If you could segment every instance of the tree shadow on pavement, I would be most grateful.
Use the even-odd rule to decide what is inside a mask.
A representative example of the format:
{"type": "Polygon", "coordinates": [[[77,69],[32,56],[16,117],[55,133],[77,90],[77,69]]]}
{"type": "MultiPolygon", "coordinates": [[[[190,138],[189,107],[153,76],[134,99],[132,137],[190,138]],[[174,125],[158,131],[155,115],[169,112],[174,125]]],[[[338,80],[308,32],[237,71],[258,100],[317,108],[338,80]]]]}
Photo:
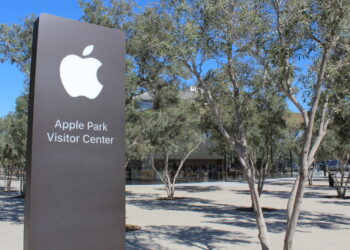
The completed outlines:
{"type": "MultiPolygon", "coordinates": [[[[290,196],[290,191],[286,191],[274,190],[274,191],[266,189],[267,190],[263,190],[261,198],[264,199],[264,196],[274,197],[288,200],[290,196]]],[[[321,191],[322,192],[318,192],[317,189],[307,189],[304,195],[304,198],[311,198],[320,199],[325,198],[325,193],[321,191]]],[[[250,191],[246,190],[231,190],[237,194],[248,195],[250,196],[250,191]]]]}
{"type": "Polygon", "coordinates": [[[223,189],[218,186],[177,186],[175,190],[178,191],[185,191],[189,193],[195,193],[206,192],[219,191],[223,189]]]}
{"type": "Polygon", "coordinates": [[[344,201],[336,200],[338,201],[332,200],[328,201],[320,201],[320,203],[327,204],[335,205],[350,206],[350,201],[346,202],[348,201],[344,201]]]}
{"type": "Polygon", "coordinates": [[[126,198],[129,199],[140,199],[149,198],[153,199],[159,197],[159,195],[157,194],[152,194],[136,193],[128,191],[126,191],[126,198]]]}
{"type": "Polygon", "coordinates": [[[24,213],[24,199],[20,198],[12,198],[19,194],[16,192],[11,192],[5,193],[1,188],[0,190],[0,221],[5,221],[17,224],[21,224],[23,223],[24,213]]]}
{"type": "MultiPolygon", "coordinates": [[[[254,213],[252,212],[241,211],[237,210],[237,206],[226,204],[220,204],[209,200],[197,198],[187,198],[189,199],[177,200],[135,199],[128,200],[128,204],[134,205],[144,209],[153,210],[162,210],[185,211],[202,213],[204,218],[208,219],[205,223],[223,224],[246,228],[257,228],[254,213]]],[[[300,218],[298,224],[298,229],[306,228],[310,228],[314,227],[318,228],[334,230],[339,230],[345,227],[350,228],[350,218],[342,214],[323,213],[319,212],[301,211],[300,218]]],[[[277,209],[264,213],[269,232],[276,233],[284,232],[286,224],[286,209],[277,209]]],[[[310,193],[310,197],[317,196],[320,194],[310,193]]],[[[274,192],[273,195],[281,196],[274,192]]],[[[282,194],[283,196],[287,194],[282,194]]]]}
{"type": "Polygon", "coordinates": [[[222,224],[235,225],[240,227],[251,228],[256,228],[254,213],[245,212],[241,211],[236,211],[236,207],[226,204],[218,204],[210,200],[203,199],[199,198],[186,198],[188,199],[176,200],[167,200],[145,199],[130,199],[127,203],[144,209],[151,210],[164,210],[183,211],[203,213],[203,217],[207,218],[209,223],[217,223],[222,224]]]}
{"type": "MultiPolygon", "coordinates": [[[[288,199],[290,195],[290,192],[286,191],[277,191],[263,190],[261,198],[263,199],[265,195],[266,196],[277,197],[283,199],[288,199]]],[[[231,190],[237,194],[246,195],[250,197],[250,191],[248,190],[231,190]]]]}
{"type": "Polygon", "coordinates": [[[182,247],[189,247],[199,249],[220,249],[220,244],[238,245],[249,244],[249,237],[239,232],[232,232],[221,230],[213,229],[206,227],[172,226],[151,226],[153,227],[148,227],[143,231],[138,231],[131,234],[127,234],[126,241],[126,249],[134,250],[145,249],[182,249],[182,247]],[[177,244],[172,248],[166,248],[156,244],[155,242],[163,240],[171,244],[177,244]]]}
{"type": "MultiPolygon", "coordinates": [[[[335,214],[319,213],[317,212],[313,213],[306,211],[302,211],[298,223],[297,230],[301,230],[307,228],[318,228],[332,230],[341,230],[345,228],[350,228],[350,218],[345,216],[342,214],[335,214]]],[[[264,214],[269,232],[274,233],[280,233],[285,231],[286,223],[286,210],[284,209],[272,211],[264,214]]],[[[251,221],[246,217],[244,217],[237,213],[232,217],[224,217],[219,215],[215,217],[218,219],[210,223],[216,223],[236,226],[243,227],[256,227],[254,213],[249,213],[251,217],[251,221]]]]}

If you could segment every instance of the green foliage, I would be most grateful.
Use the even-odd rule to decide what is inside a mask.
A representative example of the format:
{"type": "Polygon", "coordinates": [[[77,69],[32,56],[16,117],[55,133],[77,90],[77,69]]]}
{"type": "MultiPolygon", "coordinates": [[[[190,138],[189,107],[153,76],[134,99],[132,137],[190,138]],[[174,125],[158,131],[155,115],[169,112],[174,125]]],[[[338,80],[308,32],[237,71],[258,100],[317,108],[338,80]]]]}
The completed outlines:
{"type": "Polygon", "coordinates": [[[0,62],[8,61],[12,64],[16,65],[26,76],[29,81],[29,77],[31,62],[31,50],[33,35],[33,25],[36,19],[34,15],[24,18],[23,24],[15,24],[11,25],[5,24],[0,24],[0,62]]]}
{"type": "MultiPolygon", "coordinates": [[[[296,227],[305,186],[303,181],[306,177],[307,168],[312,162],[329,124],[331,128],[321,157],[338,157],[349,149],[349,95],[350,0],[323,1],[319,0],[297,0],[277,1],[239,0],[235,1],[223,0],[163,0],[141,12],[135,12],[133,2],[120,0],[103,0],[79,1],[84,13],[82,20],[112,28],[124,30],[127,36],[127,121],[126,130],[128,151],[127,158],[138,159],[152,152],[166,154],[187,154],[205,129],[218,141],[221,152],[236,152],[247,173],[258,224],[260,240],[263,248],[269,248],[267,233],[260,203],[254,188],[253,159],[257,160],[265,155],[268,148],[296,150],[296,145],[300,145],[301,181],[297,188],[297,197],[291,196],[285,243],[285,249],[291,249],[293,233],[296,227]],[[305,124],[300,131],[299,124],[285,123],[286,109],[284,102],[286,96],[299,108],[305,124]],[[200,89],[197,103],[179,99],[179,88],[190,80],[195,83],[200,89]],[[153,98],[153,110],[140,112],[137,97],[147,91],[153,98]],[[319,125],[319,132],[313,125],[319,125]],[[221,144],[225,139],[226,145],[221,144]]],[[[26,18],[22,25],[0,25],[0,60],[13,63],[29,76],[32,24],[35,17],[26,18]]],[[[16,113],[1,120],[1,130],[2,164],[9,167],[11,163],[2,160],[17,159],[15,165],[20,165],[25,133],[25,104],[18,100],[16,113]]],[[[166,162],[164,179],[167,187],[171,184],[166,162]]],[[[174,187],[167,193],[173,195],[174,187]]]]}
{"type": "Polygon", "coordinates": [[[16,99],[16,107],[15,112],[10,114],[1,120],[0,155],[1,162],[6,174],[8,180],[8,184],[10,185],[12,176],[15,174],[21,179],[21,184],[20,191],[24,193],[23,182],[25,171],[26,152],[27,142],[27,130],[28,102],[27,83],[29,83],[29,78],[31,62],[31,49],[33,37],[33,25],[36,19],[34,15],[25,18],[22,24],[14,24],[10,25],[6,24],[0,24],[0,62],[4,62],[7,61],[17,66],[17,68],[25,74],[25,86],[26,92],[16,99]]]}
{"type": "Polygon", "coordinates": [[[185,154],[193,148],[195,144],[197,144],[201,136],[201,132],[198,128],[200,119],[196,104],[183,101],[173,105],[164,107],[147,113],[147,121],[143,124],[146,128],[146,136],[147,134],[146,142],[150,147],[150,152],[159,153],[183,154],[185,154]]]}
{"type": "Polygon", "coordinates": [[[326,160],[337,159],[341,161],[347,158],[350,153],[350,106],[348,101],[348,104],[340,113],[335,114],[333,123],[330,126],[329,131],[326,136],[325,141],[321,146],[318,155],[318,160],[326,160]]]}
{"type": "MultiPolygon", "coordinates": [[[[16,103],[16,109],[14,113],[10,113],[5,117],[0,120],[0,161],[3,168],[7,177],[11,179],[14,174],[15,174],[22,179],[24,176],[26,159],[27,135],[27,112],[28,108],[27,95],[22,95],[17,98],[16,103]]],[[[23,184],[21,187],[21,192],[23,192],[23,184]]]]}
{"type": "Polygon", "coordinates": [[[132,10],[133,5],[122,1],[109,1],[107,2],[95,0],[96,1],[79,1],[84,13],[83,20],[89,22],[113,28],[117,28],[125,31],[127,35],[127,91],[126,126],[127,158],[134,159],[144,158],[147,151],[151,145],[153,151],[156,146],[158,150],[167,148],[172,142],[174,135],[180,133],[179,127],[185,119],[185,110],[179,115],[181,108],[177,108],[179,101],[178,94],[180,81],[177,79],[185,74],[172,62],[164,58],[168,48],[164,47],[167,39],[160,39],[154,34],[160,34],[160,28],[166,28],[166,23],[162,22],[154,9],[148,9],[143,13],[136,15],[132,10]],[[152,112],[141,112],[138,107],[138,96],[146,90],[151,95],[154,109],[152,112]]]}
{"type": "Polygon", "coordinates": [[[79,0],[78,2],[84,13],[81,19],[86,22],[92,23],[111,28],[116,28],[122,30],[126,30],[129,23],[133,15],[134,15],[133,8],[135,5],[134,1],[114,0],[108,1],[108,4],[106,1],[98,0],[87,1],[85,0],[79,0]]]}
{"type": "MultiPolygon", "coordinates": [[[[310,102],[316,77],[316,70],[320,63],[320,54],[323,47],[336,42],[335,50],[330,54],[330,62],[327,66],[322,92],[327,95],[331,103],[330,107],[340,114],[347,105],[345,101],[349,94],[349,1],[341,0],[335,2],[310,0],[296,1],[231,1],[189,0],[181,1],[163,0],[142,12],[137,10],[134,1],[113,0],[109,1],[95,0],[88,1],[80,0],[79,3],[84,13],[81,19],[84,21],[123,30],[127,33],[127,123],[126,128],[127,140],[130,156],[135,159],[145,154],[149,145],[162,145],[165,140],[152,136],[150,141],[140,147],[145,136],[151,134],[144,122],[150,120],[151,128],[158,129],[158,133],[164,137],[169,137],[183,133],[176,130],[182,122],[186,123],[185,114],[188,107],[182,107],[178,94],[179,88],[195,76],[200,87],[200,79],[210,83],[209,88],[216,101],[226,129],[237,137],[243,130],[238,125],[242,119],[251,152],[258,152],[266,142],[267,137],[276,149],[282,145],[298,144],[295,139],[285,139],[294,137],[296,129],[287,136],[284,121],[285,105],[281,103],[284,96],[275,93],[281,88],[288,88],[287,84],[293,83],[293,87],[288,90],[292,95],[301,91],[306,101],[310,102]],[[147,90],[153,97],[154,110],[150,112],[139,112],[137,97],[147,90]],[[264,59],[270,67],[270,72],[265,71],[264,59]],[[303,60],[311,64],[300,67],[303,60]],[[241,118],[236,114],[239,105],[241,118]],[[333,41],[335,32],[337,40],[333,41]],[[238,83],[236,87],[231,84],[238,83]]],[[[22,71],[29,75],[32,27],[36,16],[29,16],[20,24],[7,25],[3,23],[0,27],[0,60],[13,62],[22,71]]],[[[202,129],[210,130],[214,138],[219,133],[214,118],[209,113],[206,96],[201,92],[198,100],[201,106],[198,111],[201,115],[202,129]]],[[[218,137],[217,144],[227,152],[232,152],[233,148],[222,145],[223,141],[218,137]]],[[[165,148],[170,148],[174,147],[166,144],[165,148]]]]}

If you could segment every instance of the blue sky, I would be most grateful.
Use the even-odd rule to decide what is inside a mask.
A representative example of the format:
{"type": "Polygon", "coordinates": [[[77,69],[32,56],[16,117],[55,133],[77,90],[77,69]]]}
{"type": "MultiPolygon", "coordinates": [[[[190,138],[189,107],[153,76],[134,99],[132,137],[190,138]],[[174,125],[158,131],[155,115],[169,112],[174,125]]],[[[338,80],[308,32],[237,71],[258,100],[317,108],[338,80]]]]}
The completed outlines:
{"type": "MultiPolygon", "coordinates": [[[[68,18],[78,19],[82,16],[82,12],[78,4],[78,0],[61,0],[57,1],[43,0],[7,0],[5,1],[1,1],[0,14],[0,23],[12,24],[15,23],[20,23],[24,17],[33,14],[38,15],[41,13],[47,13],[68,18]]],[[[24,75],[13,65],[7,63],[0,64],[0,117],[2,117],[9,112],[14,110],[16,97],[20,95],[24,90],[24,75]]],[[[152,1],[142,0],[137,1],[141,5],[145,5],[152,1]]]]}
{"type": "MultiPolygon", "coordinates": [[[[78,4],[78,0],[62,0],[58,1],[42,0],[9,0],[5,1],[1,1],[0,23],[12,24],[15,23],[21,23],[24,17],[33,14],[38,15],[41,13],[47,13],[68,18],[78,19],[82,16],[82,12],[78,4]]],[[[1,117],[14,110],[16,97],[18,97],[24,90],[24,75],[13,65],[7,63],[0,64],[0,117],[1,117]]],[[[138,0],[136,1],[139,5],[144,6],[155,1],[145,0],[138,0]]],[[[289,102],[287,102],[290,109],[296,111],[295,107],[289,102]]]]}
{"type": "MultiPolygon", "coordinates": [[[[82,12],[76,0],[62,0],[58,1],[40,0],[10,0],[6,1],[1,1],[0,23],[8,23],[6,24],[20,23],[23,18],[28,15],[33,14],[39,15],[41,13],[48,13],[69,18],[76,19],[80,18],[82,12]]],[[[24,89],[24,76],[15,66],[8,63],[0,64],[0,118],[9,112],[14,110],[16,97],[22,93],[24,89]]]]}

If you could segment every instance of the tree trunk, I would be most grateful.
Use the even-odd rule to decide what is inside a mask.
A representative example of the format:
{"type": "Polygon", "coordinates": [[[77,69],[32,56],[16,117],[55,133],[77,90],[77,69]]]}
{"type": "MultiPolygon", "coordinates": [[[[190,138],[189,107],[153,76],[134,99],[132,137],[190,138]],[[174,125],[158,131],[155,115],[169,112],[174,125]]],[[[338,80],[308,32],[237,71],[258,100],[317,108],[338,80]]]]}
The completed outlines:
{"type": "Polygon", "coordinates": [[[308,176],[308,169],[314,160],[314,157],[318,149],[320,144],[326,133],[329,120],[326,117],[326,113],[328,109],[328,104],[327,97],[323,107],[319,131],[317,136],[312,145],[313,133],[316,114],[321,94],[321,89],[327,63],[330,53],[330,49],[324,46],[320,67],[314,89],[314,95],[312,99],[312,103],[309,115],[304,117],[305,131],[303,143],[303,148],[300,159],[300,173],[298,178],[299,180],[294,184],[298,184],[295,196],[295,201],[287,204],[292,208],[292,213],[288,212],[289,219],[287,225],[284,242],[284,250],[292,250],[293,238],[300,212],[308,176]]]}
{"type": "Polygon", "coordinates": [[[174,193],[172,192],[171,179],[169,168],[169,152],[166,152],[165,159],[165,163],[164,161],[165,166],[164,177],[166,190],[167,192],[167,197],[169,198],[173,198],[174,193]]]}
{"type": "Polygon", "coordinates": [[[25,187],[24,189],[25,183],[25,174],[24,170],[21,171],[20,182],[20,193],[23,198],[25,195],[25,187]]]}
{"type": "Polygon", "coordinates": [[[188,157],[199,147],[202,142],[202,140],[198,140],[200,141],[188,152],[183,156],[178,166],[170,186],[171,188],[171,197],[173,197],[175,192],[175,184],[178,176],[183,167],[184,164],[188,157]]]}
{"type": "Polygon", "coordinates": [[[338,170],[340,173],[340,181],[338,180],[337,173],[337,172],[334,174],[332,174],[328,169],[329,177],[332,181],[333,185],[336,189],[338,197],[344,199],[346,195],[346,191],[350,181],[350,174],[349,172],[347,176],[345,176],[346,172],[346,165],[348,161],[348,157],[345,161],[341,161],[340,166],[338,170]]]}
{"type": "Polygon", "coordinates": [[[128,166],[129,160],[126,156],[124,164],[124,168],[125,170],[128,166]]]}
{"type": "Polygon", "coordinates": [[[11,190],[12,179],[12,175],[8,175],[5,180],[5,186],[4,191],[6,192],[10,192],[11,190]]]}
{"type": "Polygon", "coordinates": [[[288,201],[287,208],[287,226],[289,223],[292,215],[293,205],[295,201],[296,194],[298,185],[299,185],[299,174],[295,181],[291,192],[290,197],[288,201]]]}
{"type": "Polygon", "coordinates": [[[270,244],[268,236],[268,233],[265,220],[263,214],[262,207],[260,202],[259,193],[256,186],[255,181],[254,171],[253,170],[254,166],[250,165],[253,163],[249,161],[248,157],[244,157],[240,156],[239,159],[241,163],[244,167],[247,180],[251,195],[252,204],[255,212],[257,225],[258,226],[259,234],[258,236],[261,244],[262,250],[269,250],[270,248],[270,244]]]}
{"type": "Polygon", "coordinates": [[[315,167],[313,163],[313,166],[312,164],[308,170],[308,181],[309,185],[313,185],[313,180],[315,167]]]}
{"type": "Polygon", "coordinates": [[[200,83],[200,87],[202,87],[207,96],[207,99],[216,120],[216,123],[220,132],[228,144],[233,146],[238,154],[240,161],[244,168],[250,191],[253,205],[255,212],[257,224],[259,232],[259,239],[263,250],[269,250],[270,246],[266,224],[264,218],[257,188],[255,184],[255,176],[253,167],[247,152],[247,148],[246,133],[244,125],[244,118],[242,110],[243,106],[239,99],[240,95],[240,89],[236,80],[232,73],[232,59],[231,57],[232,53],[228,50],[229,73],[233,89],[233,96],[235,112],[237,116],[237,120],[238,138],[228,132],[224,125],[223,117],[217,105],[217,103],[207,83],[201,76],[197,69],[195,60],[192,60],[192,67],[189,63],[185,62],[185,66],[194,74],[200,83]]]}
{"type": "Polygon", "coordinates": [[[13,175],[13,165],[12,167],[8,167],[5,172],[5,185],[4,190],[5,192],[9,192],[11,191],[11,187],[13,175]]]}
{"type": "Polygon", "coordinates": [[[173,198],[174,196],[174,188],[172,184],[167,184],[166,186],[167,194],[167,198],[173,198]]]}
{"type": "Polygon", "coordinates": [[[288,212],[287,225],[284,242],[284,246],[283,250],[292,250],[292,246],[294,234],[297,224],[301,209],[301,206],[303,199],[307,182],[308,174],[308,168],[307,153],[305,153],[301,161],[300,173],[294,184],[289,202],[288,203],[288,212]]]}

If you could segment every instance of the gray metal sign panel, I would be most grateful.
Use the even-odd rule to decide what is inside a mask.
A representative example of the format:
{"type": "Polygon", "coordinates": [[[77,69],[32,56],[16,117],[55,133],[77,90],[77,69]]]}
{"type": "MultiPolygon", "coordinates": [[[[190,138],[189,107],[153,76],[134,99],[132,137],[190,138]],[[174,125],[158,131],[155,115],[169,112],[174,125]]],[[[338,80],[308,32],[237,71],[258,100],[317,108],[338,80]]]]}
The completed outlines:
{"type": "Polygon", "coordinates": [[[28,159],[26,196],[24,250],[117,250],[124,249],[125,233],[125,182],[123,165],[124,161],[125,63],[125,37],[123,32],[91,24],[87,24],[42,13],[36,23],[34,33],[30,96],[28,147],[28,159]]]}

